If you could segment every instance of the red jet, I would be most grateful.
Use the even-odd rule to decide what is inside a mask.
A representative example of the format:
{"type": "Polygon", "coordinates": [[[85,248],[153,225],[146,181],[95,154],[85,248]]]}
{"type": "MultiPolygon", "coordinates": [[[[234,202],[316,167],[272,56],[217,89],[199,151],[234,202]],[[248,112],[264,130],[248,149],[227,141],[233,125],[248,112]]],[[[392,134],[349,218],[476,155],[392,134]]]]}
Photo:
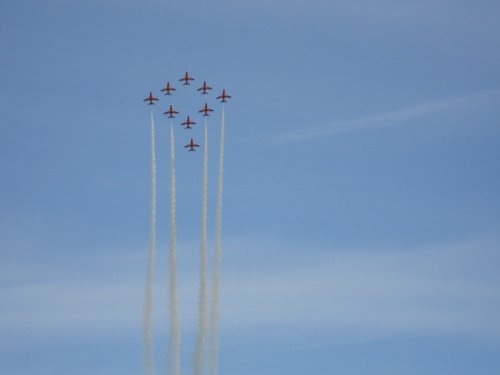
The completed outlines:
{"type": "Polygon", "coordinates": [[[209,87],[206,83],[206,81],[204,81],[202,87],[198,88],[197,91],[203,91],[201,92],[202,96],[204,94],[208,94],[207,91],[208,90],[212,90],[212,87],[209,87]]]}
{"type": "Polygon", "coordinates": [[[152,105],[156,104],[153,102],[158,100],[158,98],[154,97],[151,91],[148,97],[143,100],[145,101],[149,101],[148,105],[152,105]]]}
{"type": "Polygon", "coordinates": [[[193,125],[197,123],[193,121],[191,121],[189,116],[187,116],[187,120],[180,125],[182,126],[186,125],[185,129],[191,129],[191,126],[189,125],[193,125]]]}
{"type": "Polygon", "coordinates": [[[222,94],[215,99],[221,99],[221,103],[223,102],[227,102],[226,98],[230,98],[232,97],[226,94],[226,90],[224,89],[223,88],[222,94]]]}
{"type": "Polygon", "coordinates": [[[196,147],[200,147],[199,145],[194,143],[193,138],[191,138],[190,143],[189,143],[183,147],[188,148],[190,149],[187,151],[196,151],[195,148],[196,147]]]}
{"type": "Polygon", "coordinates": [[[174,87],[170,86],[170,84],[168,81],[166,85],[162,90],[161,88],[162,93],[164,90],[166,96],[167,95],[172,95],[171,92],[172,91],[176,91],[176,89],[174,87]]]}
{"type": "Polygon", "coordinates": [[[201,110],[197,111],[200,113],[202,112],[204,113],[203,116],[209,116],[209,112],[211,112],[214,110],[209,108],[207,103],[206,102],[204,106],[201,110]]]}
{"type": "Polygon", "coordinates": [[[182,85],[190,85],[189,81],[191,81],[195,79],[191,77],[190,77],[187,71],[184,76],[185,77],[181,77],[183,78],[179,79],[179,81],[184,81],[184,84],[182,85]]]}
{"type": "Polygon", "coordinates": [[[168,110],[165,112],[164,113],[164,114],[168,114],[168,117],[171,118],[175,118],[175,114],[176,114],[180,113],[174,109],[172,105],[170,105],[168,110]]]}

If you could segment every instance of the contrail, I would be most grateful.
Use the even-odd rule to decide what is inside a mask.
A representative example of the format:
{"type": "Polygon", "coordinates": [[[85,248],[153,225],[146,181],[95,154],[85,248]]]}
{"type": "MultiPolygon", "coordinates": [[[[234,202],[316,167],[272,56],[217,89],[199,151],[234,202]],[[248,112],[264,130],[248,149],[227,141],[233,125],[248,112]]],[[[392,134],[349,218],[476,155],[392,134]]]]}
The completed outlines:
{"type": "Polygon", "coordinates": [[[207,202],[208,158],[208,141],[207,120],[205,120],[205,127],[203,159],[202,195],[201,228],[200,250],[199,289],[199,320],[198,335],[196,345],[194,361],[194,375],[201,375],[204,363],[204,356],[206,329],[206,322],[207,288],[206,281],[207,283],[207,202]]]}
{"type": "Polygon", "coordinates": [[[147,276],[145,290],[145,297],[143,313],[143,359],[146,375],[155,375],[156,373],[154,357],[152,323],[153,295],[154,268],[155,260],[156,226],[156,162],[155,139],[155,128],[152,110],[150,116],[151,144],[151,196],[150,231],[150,242],[148,258],[147,276]]]}
{"type": "Polygon", "coordinates": [[[218,332],[219,310],[219,288],[220,280],[221,258],[222,245],[221,241],[222,223],[222,215],[223,175],[224,153],[224,107],[222,107],[221,120],[220,145],[220,149],[218,169],[217,194],[215,232],[215,252],[213,262],[212,279],[211,292],[209,332],[209,369],[210,375],[217,375],[218,362],[218,332]]]}
{"type": "Polygon", "coordinates": [[[170,121],[170,206],[169,229],[169,282],[168,280],[169,299],[168,308],[169,306],[170,326],[169,359],[169,375],[179,375],[180,371],[180,329],[176,279],[177,278],[176,271],[176,192],[175,169],[174,131],[172,121],[170,121]]]}

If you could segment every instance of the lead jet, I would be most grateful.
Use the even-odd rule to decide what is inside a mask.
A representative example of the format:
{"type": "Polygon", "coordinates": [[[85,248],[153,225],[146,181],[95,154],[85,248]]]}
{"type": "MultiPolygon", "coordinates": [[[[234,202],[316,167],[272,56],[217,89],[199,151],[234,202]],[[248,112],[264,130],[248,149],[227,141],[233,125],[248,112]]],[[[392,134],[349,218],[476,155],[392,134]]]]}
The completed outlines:
{"type": "Polygon", "coordinates": [[[181,123],[181,126],[186,126],[185,129],[191,129],[191,126],[189,125],[193,125],[197,123],[191,120],[190,119],[189,115],[188,114],[187,119],[185,122],[181,123]]]}
{"type": "Polygon", "coordinates": [[[172,105],[170,105],[168,110],[165,112],[164,113],[164,114],[168,114],[168,117],[171,118],[175,118],[175,114],[176,114],[180,113],[174,109],[172,105]]]}
{"type": "Polygon", "coordinates": [[[206,81],[204,81],[202,86],[196,90],[198,91],[202,91],[201,93],[202,95],[207,94],[208,94],[207,90],[212,90],[212,87],[209,87],[206,83],[206,81]]]}
{"type": "Polygon", "coordinates": [[[189,143],[183,147],[188,148],[190,149],[187,151],[196,151],[195,148],[196,147],[200,147],[199,145],[194,143],[193,138],[191,138],[190,143],[189,143]]]}
{"type": "Polygon", "coordinates": [[[163,89],[160,90],[163,92],[165,92],[165,95],[172,95],[171,92],[172,91],[176,91],[176,89],[174,87],[170,86],[170,84],[168,81],[166,85],[163,89]]]}
{"type": "Polygon", "coordinates": [[[195,79],[191,77],[190,77],[187,71],[184,76],[180,79],[178,80],[180,81],[184,81],[184,84],[182,85],[190,85],[189,81],[193,81],[195,79]]]}
{"type": "Polygon", "coordinates": [[[158,98],[154,97],[151,91],[148,97],[143,100],[145,101],[149,101],[148,105],[152,105],[156,104],[153,102],[158,100],[158,98]]]}
{"type": "Polygon", "coordinates": [[[221,103],[223,102],[227,102],[226,98],[230,98],[232,97],[226,94],[226,90],[224,88],[220,96],[219,96],[215,99],[221,99],[221,103]]]}
{"type": "Polygon", "coordinates": [[[209,112],[211,112],[214,110],[209,108],[207,103],[205,103],[204,107],[200,110],[197,112],[202,113],[202,112],[204,113],[203,116],[209,116],[209,112]]]}

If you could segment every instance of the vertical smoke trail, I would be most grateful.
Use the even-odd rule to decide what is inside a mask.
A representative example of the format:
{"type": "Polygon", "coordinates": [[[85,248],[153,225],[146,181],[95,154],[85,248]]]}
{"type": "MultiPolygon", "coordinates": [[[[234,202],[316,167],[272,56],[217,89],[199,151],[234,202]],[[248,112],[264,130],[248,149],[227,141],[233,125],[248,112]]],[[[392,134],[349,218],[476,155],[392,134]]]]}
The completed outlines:
{"type": "Polygon", "coordinates": [[[203,162],[202,195],[201,231],[200,248],[200,264],[199,275],[200,279],[199,290],[199,319],[198,336],[196,346],[194,361],[194,375],[201,375],[204,362],[204,356],[206,328],[206,322],[207,288],[206,284],[207,274],[207,202],[208,158],[208,143],[207,120],[205,122],[205,132],[203,162]]]}
{"type": "Polygon", "coordinates": [[[180,329],[178,305],[177,293],[176,256],[176,192],[175,169],[174,134],[172,121],[170,121],[170,206],[169,229],[169,283],[168,287],[169,293],[169,304],[168,302],[170,321],[169,361],[169,375],[179,375],[180,371],[180,329]]]}
{"type": "Polygon", "coordinates": [[[151,139],[151,196],[150,231],[150,242],[148,258],[147,276],[145,290],[145,297],[143,313],[143,359],[146,375],[155,375],[156,372],[155,367],[153,347],[152,320],[153,296],[154,267],[155,259],[156,227],[156,162],[155,139],[155,128],[152,110],[150,117],[151,139]]]}
{"type": "Polygon", "coordinates": [[[215,232],[215,252],[213,261],[212,280],[211,291],[212,291],[210,304],[209,351],[209,371],[210,375],[217,375],[218,345],[219,347],[218,338],[219,304],[219,289],[220,279],[221,257],[222,245],[221,241],[222,223],[222,205],[223,183],[224,146],[224,107],[222,107],[221,119],[220,150],[218,168],[217,194],[215,232]]]}

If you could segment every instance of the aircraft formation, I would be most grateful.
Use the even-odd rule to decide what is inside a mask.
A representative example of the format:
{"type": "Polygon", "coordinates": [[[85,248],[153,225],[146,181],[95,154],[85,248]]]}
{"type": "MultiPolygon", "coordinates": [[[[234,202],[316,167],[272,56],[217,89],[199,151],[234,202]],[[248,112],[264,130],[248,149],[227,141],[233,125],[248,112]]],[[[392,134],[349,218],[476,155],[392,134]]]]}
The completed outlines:
{"type": "MultiPolygon", "coordinates": [[[[164,92],[165,96],[172,96],[177,89],[173,87],[171,83],[167,82],[165,86],[159,91],[164,92]]],[[[194,78],[190,76],[188,72],[186,72],[179,80],[179,82],[183,82],[183,86],[190,86],[191,82],[195,80],[194,78]]],[[[189,114],[186,114],[186,120],[179,124],[186,129],[192,129],[191,125],[195,125],[197,123],[192,120],[189,114]]],[[[201,86],[202,87],[197,88],[201,95],[208,95],[213,88],[208,85],[205,80],[201,86]]],[[[170,103],[169,108],[163,113],[172,119],[181,113],[175,109],[170,103]]],[[[215,98],[221,103],[225,103],[232,97],[227,94],[225,89],[223,89],[220,95],[215,98]]],[[[155,105],[158,100],[150,90],[149,96],[142,100],[149,105],[155,105]]],[[[210,116],[210,112],[215,111],[209,107],[206,101],[202,108],[197,112],[205,116],[210,116]]],[[[184,146],[189,151],[196,151],[196,147],[201,147],[191,138],[189,143],[184,146]]]]}
{"type": "MultiPolygon", "coordinates": [[[[167,82],[160,91],[165,94],[160,96],[167,101],[165,110],[162,106],[162,111],[169,121],[170,135],[170,172],[169,185],[170,193],[168,237],[168,315],[169,327],[168,374],[173,375],[181,375],[181,329],[177,287],[176,210],[176,180],[174,127],[181,126],[188,131],[180,130],[186,137],[186,144],[182,143],[184,149],[190,152],[200,150],[203,161],[201,175],[201,224],[199,258],[198,307],[198,327],[193,360],[193,375],[202,375],[208,372],[212,375],[217,375],[217,370],[219,343],[219,321],[221,256],[222,242],[222,210],[225,122],[225,104],[231,97],[224,88],[218,97],[212,93],[216,91],[204,80],[200,86],[193,87],[194,78],[187,71],[177,82],[173,81],[167,82]],[[208,128],[209,116],[217,112],[215,100],[220,101],[220,125],[219,152],[215,220],[215,231],[211,270],[212,279],[208,281],[209,269],[209,251],[207,233],[208,211],[208,128]],[[205,120],[203,142],[196,142],[194,136],[196,123],[205,120]],[[190,97],[187,102],[182,93],[187,93],[190,97]],[[200,101],[193,106],[193,96],[200,101]],[[182,107],[185,102],[187,107],[182,107]]],[[[151,153],[151,192],[150,241],[144,303],[143,327],[143,360],[146,375],[156,375],[153,326],[154,273],[155,267],[157,202],[156,134],[152,109],[150,117],[151,153]]],[[[151,92],[143,101],[153,107],[160,99],[151,92]]]]}

